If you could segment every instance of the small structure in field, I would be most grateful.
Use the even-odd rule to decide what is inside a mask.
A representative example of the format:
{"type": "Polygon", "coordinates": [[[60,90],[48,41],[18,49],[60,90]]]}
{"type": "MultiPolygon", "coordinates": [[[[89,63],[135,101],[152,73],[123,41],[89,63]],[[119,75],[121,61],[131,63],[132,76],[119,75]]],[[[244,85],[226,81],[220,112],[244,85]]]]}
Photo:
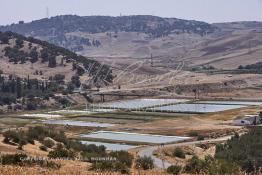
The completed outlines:
{"type": "Polygon", "coordinates": [[[258,113],[260,114],[254,115],[245,115],[245,117],[243,118],[237,119],[233,121],[233,125],[240,126],[255,125],[261,124],[262,122],[262,112],[258,113]]]}

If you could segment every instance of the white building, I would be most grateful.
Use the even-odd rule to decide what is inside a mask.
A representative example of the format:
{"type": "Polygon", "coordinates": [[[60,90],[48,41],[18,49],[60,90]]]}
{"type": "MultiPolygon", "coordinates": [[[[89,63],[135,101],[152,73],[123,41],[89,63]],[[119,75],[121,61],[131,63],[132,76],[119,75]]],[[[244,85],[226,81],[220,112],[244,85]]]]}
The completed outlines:
{"type": "Polygon", "coordinates": [[[254,123],[259,124],[261,124],[261,119],[262,119],[260,115],[245,115],[245,117],[241,119],[237,119],[233,121],[233,125],[240,126],[253,125],[254,123]]]}

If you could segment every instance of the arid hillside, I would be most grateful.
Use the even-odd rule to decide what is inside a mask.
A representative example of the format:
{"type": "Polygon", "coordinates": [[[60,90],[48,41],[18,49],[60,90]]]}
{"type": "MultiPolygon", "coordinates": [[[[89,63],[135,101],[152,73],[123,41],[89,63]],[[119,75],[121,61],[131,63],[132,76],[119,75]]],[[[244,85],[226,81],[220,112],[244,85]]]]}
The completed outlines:
{"type": "Polygon", "coordinates": [[[31,37],[28,38],[18,34],[9,32],[0,33],[0,69],[4,74],[9,75],[15,75],[24,78],[30,76],[30,78],[34,78],[44,80],[50,80],[50,77],[56,75],[61,75],[65,76],[65,82],[71,81],[72,77],[76,75],[80,77],[81,80],[85,80],[91,82],[101,84],[106,84],[113,80],[112,79],[111,70],[109,66],[102,64],[94,60],[88,59],[82,56],[80,56],[68,50],[40,40],[35,39],[31,37]]]}
{"type": "Polygon", "coordinates": [[[236,68],[241,65],[246,65],[256,63],[261,59],[262,27],[261,22],[240,22],[212,24],[196,21],[192,21],[173,18],[163,18],[152,16],[122,16],[118,17],[98,16],[90,16],[84,17],[68,15],[49,18],[39,20],[28,23],[21,23],[0,27],[0,31],[13,31],[24,35],[38,38],[66,48],[88,57],[94,58],[101,61],[107,61],[116,65],[130,64],[129,59],[136,61],[146,60],[151,61],[151,55],[154,62],[165,66],[174,67],[182,61],[185,63],[184,69],[189,68],[206,65],[210,65],[222,69],[229,69],[236,68]]]}

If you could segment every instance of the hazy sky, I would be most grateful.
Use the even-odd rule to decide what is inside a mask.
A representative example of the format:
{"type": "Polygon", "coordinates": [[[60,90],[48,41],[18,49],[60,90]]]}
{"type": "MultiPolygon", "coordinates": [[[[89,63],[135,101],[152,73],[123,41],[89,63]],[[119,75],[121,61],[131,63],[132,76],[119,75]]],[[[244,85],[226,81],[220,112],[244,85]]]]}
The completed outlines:
{"type": "Polygon", "coordinates": [[[149,15],[153,15],[165,17],[173,17],[185,19],[192,19],[210,22],[241,21],[249,21],[251,20],[262,21],[262,0],[0,0],[0,25],[15,23],[20,20],[29,21],[46,17],[46,8],[48,7],[50,16],[53,16],[65,14],[76,14],[81,16],[96,15],[110,15],[112,16],[142,14],[149,15]]]}

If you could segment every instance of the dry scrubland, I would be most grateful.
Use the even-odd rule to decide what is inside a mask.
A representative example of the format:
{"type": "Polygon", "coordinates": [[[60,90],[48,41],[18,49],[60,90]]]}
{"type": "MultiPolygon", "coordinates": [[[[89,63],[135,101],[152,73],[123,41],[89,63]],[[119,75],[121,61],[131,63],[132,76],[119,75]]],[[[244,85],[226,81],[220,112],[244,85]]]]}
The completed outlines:
{"type": "MultiPolygon", "coordinates": [[[[91,166],[91,164],[89,163],[77,161],[63,160],[57,160],[53,161],[61,165],[61,169],[53,169],[43,168],[36,166],[19,166],[1,165],[0,168],[0,174],[3,175],[34,175],[38,174],[45,175],[101,175],[105,174],[112,175],[119,175],[122,173],[106,172],[97,172],[88,170],[91,166]]],[[[35,145],[28,144],[24,146],[23,150],[18,150],[16,146],[13,146],[6,144],[3,143],[3,137],[1,137],[0,147],[1,153],[2,154],[6,154],[25,153],[28,155],[32,156],[47,157],[48,153],[40,150],[39,147],[41,145],[39,142],[35,141],[35,145]]],[[[145,175],[158,174],[165,175],[166,173],[160,170],[155,169],[153,170],[146,171],[140,170],[138,173],[138,170],[134,168],[131,168],[130,172],[134,175],[144,174],[145,175]]],[[[134,151],[133,154],[135,154],[134,151]]]]}
{"type": "MultiPolygon", "coordinates": [[[[96,172],[91,172],[86,170],[86,166],[85,168],[83,168],[79,166],[76,165],[65,168],[61,168],[61,170],[57,170],[53,171],[54,170],[49,170],[38,168],[30,168],[18,167],[8,166],[0,167],[0,173],[3,175],[18,175],[16,174],[25,175],[34,175],[38,174],[45,175],[121,175],[121,173],[103,172],[100,173],[96,172]]],[[[160,170],[140,171],[139,173],[137,170],[130,173],[133,175],[142,175],[140,174],[147,175],[168,175],[167,173],[160,170]]]]}
{"type": "Polygon", "coordinates": [[[234,133],[234,131],[241,131],[243,127],[235,126],[231,125],[232,120],[237,117],[246,115],[251,114],[256,114],[262,110],[262,107],[248,107],[246,108],[238,109],[221,112],[208,114],[189,116],[178,115],[171,119],[166,119],[163,117],[159,120],[154,121],[146,123],[129,124],[113,127],[115,131],[121,128],[131,128],[136,129],[144,133],[158,134],[169,135],[187,135],[191,131],[196,131],[209,137],[216,137],[228,135],[230,133],[234,133]]]}
{"type": "Polygon", "coordinates": [[[176,147],[168,148],[163,148],[156,151],[153,153],[156,155],[160,158],[169,162],[175,165],[185,166],[188,160],[192,158],[194,156],[192,155],[197,155],[199,158],[204,159],[205,157],[209,155],[214,156],[215,154],[215,144],[206,144],[206,148],[201,148],[201,147],[200,143],[199,145],[193,145],[176,147]],[[173,152],[174,152],[176,148],[180,148],[184,153],[188,153],[185,156],[185,158],[181,158],[173,156],[173,152]]]}
{"type": "MultiPolygon", "coordinates": [[[[157,31],[160,35],[149,34],[142,31],[131,31],[138,26],[132,26],[129,32],[123,31],[115,32],[107,31],[101,32],[97,26],[94,33],[86,32],[81,32],[77,29],[60,35],[71,43],[54,43],[70,49],[81,48],[81,38],[83,43],[89,38],[93,38],[93,42],[101,42],[97,44],[86,45],[78,52],[101,63],[109,64],[113,70],[112,74],[117,76],[108,86],[99,88],[101,93],[127,94],[145,94],[149,97],[182,98],[195,98],[194,90],[199,92],[199,98],[212,98],[223,97],[229,99],[248,98],[252,100],[262,98],[262,74],[246,73],[239,74],[235,72],[239,65],[247,65],[261,62],[262,48],[262,41],[261,26],[256,30],[251,29],[247,25],[239,23],[229,24],[206,24],[206,31],[200,34],[189,32],[180,31],[166,35],[161,34],[162,30],[157,31]],[[214,26],[221,30],[215,30],[214,26]]],[[[119,124],[107,129],[114,131],[121,131],[129,129],[141,133],[184,136],[193,132],[206,138],[215,138],[247,132],[246,128],[231,125],[233,118],[250,114],[256,114],[261,111],[262,107],[247,107],[239,109],[209,114],[186,116],[178,114],[149,114],[118,111],[112,114],[104,114],[73,117],[74,119],[114,123],[119,124]]],[[[58,64],[55,68],[50,68],[39,61],[32,63],[16,64],[9,62],[3,51],[8,45],[13,47],[17,44],[15,39],[10,39],[9,44],[0,44],[0,68],[6,76],[14,74],[24,78],[30,77],[45,80],[51,76],[57,74],[65,75],[65,82],[69,82],[76,71],[72,69],[73,63],[61,63],[63,54],[55,57],[58,64]],[[36,71],[42,71],[44,75],[36,75],[36,71]]],[[[91,164],[85,162],[65,160],[54,160],[61,165],[61,169],[50,169],[37,166],[0,166],[0,175],[33,175],[37,174],[46,175],[101,175],[105,174],[116,175],[120,173],[90,171],[91,164]]],[[[206,156],[215,154],[215,144],[206,144],[207,148],[203,148],[199,145],[181,146],[182,150],[188,154],[183,159],[172,156],[175,147],[159,149],[153,154],[174,164],[183,165],[196,154],[202,159],[206,156]]],[[[7,154],[24,153],[30,156],[48,157],[48,152],[40,150],[41,143],[36,140],[34,145],[30,144],[25,145],[22,150],[18,150],[16,146],[3,143],[4,137],[0,136],[0,151],[7,154]]],[[[42,125],[28,120],[23,121],[13,113],[10,118],[1,119],[0,127],[3,128],[24,126],[25,129],[30,126],[42,125]]],[[[71,127],[66,129],[66,136],[74,138],[77,134],[101,130],[97,128],[79,127],[71,127]]],[[[167,173],[159,169],[140,171],[132,167],[130,173],[136,175],[166,175],[167,173]]],[[[81,93],[65,95],[72,104],[85,104],[87,99],[81,93]]],[[[143,22],[150,27],[158,24],[157,20],[167,20],[147,16],[143,22]],[[150,23],[152,19],[157,19],[154,24],[150,23]]],[[[95,95],[95,92],[87,92],[91,99],[96,102],[100,100],[100,96],[95,95]]],[[[39,36],[34,36],[48,41],[48,36],[44,36],[44,32],[40,25],[39,36]]],[[[29,41],[25,41],[21,51],[29,53],[29,41]]],[[[81,83],[86,83],[91,77],[86,74],[80,77],[81,83]]],[[[82,17],[68,16],[61,20],[69,19],[70,23],[82,17]]],[[[126,99],[132,97],[106,97],[106,100],[126,99]]],[[[136,158],[139,148],[128,151],[136,158]]],[[[33,43],[32,47],[36,47],[37,51],[43,49],[41,45],[33,43]]],[[[53,101],[50,100],[46,102],[48,106],[53,106],[53,101]]],[[[65,130],[64,126],[56,126],[55,129],[65,130]]],[[[59,17],[51,19],[60,21],[59,17]]],[[[61,92],[54,95],[63,96],[61,92]]],[[[95,86],[92,90],[98,90],[95,86]]],[[[77,24],[71,27],[76,28],[77,24]]],[[[49,152],[53,148],[48,148],[49,152]]],[[[173,19],[169,22],[177,20],[173,19]]]]}

